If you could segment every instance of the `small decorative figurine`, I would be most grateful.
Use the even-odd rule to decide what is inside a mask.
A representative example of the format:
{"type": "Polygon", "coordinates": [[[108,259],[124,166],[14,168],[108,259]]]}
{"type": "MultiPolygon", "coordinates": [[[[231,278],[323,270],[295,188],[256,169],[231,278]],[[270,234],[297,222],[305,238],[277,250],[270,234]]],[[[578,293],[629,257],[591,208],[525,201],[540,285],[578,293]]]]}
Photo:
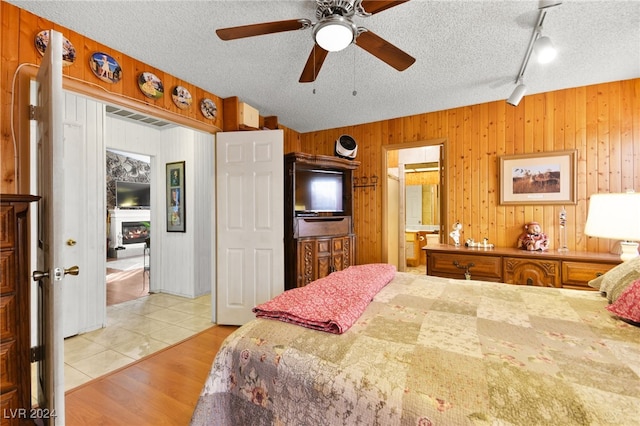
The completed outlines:
{"type": "Polygon", "coordinates": [[[543,233],[538,222],[529,222],[524,226],[525,230],[520,236],[518,240],[518,248],[523,250],[532,251],[544,251],[548,250],[548,240],[546,234],[543,233]]]}
{"type": "Polygon", "coordinates": [[[462,225],[458,222],[456,222],[453,226],[453,231],[449,234],[450,236],[454,241],[455,246],[460,246],[460,230],[462,229],[462,225]]]}
{"type": "Polygon", "coordinates": [[[484,237],[482,242],[475,242],[473,238],[470,238],[465,241],[465,245],[466,247],[477,248],[494,249],[494,245],[489,243],[489,242],[488,238],[484,237]]]}

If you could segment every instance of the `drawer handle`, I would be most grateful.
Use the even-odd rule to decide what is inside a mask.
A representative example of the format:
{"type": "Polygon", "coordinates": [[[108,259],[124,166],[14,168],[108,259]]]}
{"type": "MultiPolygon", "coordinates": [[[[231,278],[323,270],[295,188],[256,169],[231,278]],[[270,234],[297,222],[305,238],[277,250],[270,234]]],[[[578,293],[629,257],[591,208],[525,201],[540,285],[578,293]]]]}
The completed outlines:
{"type": "Polygon", "coordinates": [[[343,221],[346,219],[343,217],[323,217],[321,218],[303,218],[304,222],[312,223],[317,222],[330,222],[328,221],[335,222],[343,221]]]}
{"type": "Polygon", "coordinates": [[[458,261],[454,259],[453,264],[454,266],[459,269],[464,269],[465,271],[465,279],[470,281],[471,277],[470,268],[475,266],[474,262],[470,262],[466,265],[460,265],[458,261]]]}

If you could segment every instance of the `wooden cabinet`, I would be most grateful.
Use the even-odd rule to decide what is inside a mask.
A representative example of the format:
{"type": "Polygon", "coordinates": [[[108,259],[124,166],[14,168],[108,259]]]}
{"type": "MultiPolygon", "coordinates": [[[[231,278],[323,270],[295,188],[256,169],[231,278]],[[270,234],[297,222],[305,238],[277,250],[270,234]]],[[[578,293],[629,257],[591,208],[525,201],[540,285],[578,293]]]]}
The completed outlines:
{"type": "Polygon", "coordinates": [[[420,242],[420,236],[418,232],[405,232],[405,251],[406,265],[410,267],[414,267],[419,266],[421,253],[422,252],[421,247],[426,244],[424,241],[420,242]]]}
{"type": "Polygon", "coordinates": [[[358,166],[360,162],[329,156],[313,155],[302,153],[290,153],[285,156],[284,228],[285,232],[285,290],[303,286],[317,279],[355,264],[355,255],[356,237],[354,232],[352,219],[353,205],[352,197],[353,185],[352,173],[358,166]],[[326,196],[335,195],[341,197],[341,208],[334,211],[311,211],[296,205],[296,190],[300,199],[300,191],[307,190],[296,181],[296,176],[301,176],[298,171],[305,173],[310,170],[317,171],[339,172],[342,180],[339,190],[326,196]]]}
{"type": "Polygon", "coordinates": [[[312,238],[305,238],[299,239],[297,243],[298,263],[297,268],[299,276],[297,286],[304,286],[315,280],[328,275],[332,272],[342,270],[352,265],[355,238],[352,234],[346,236],[327,238],[322,237],[312,238]]]}
{"type": "Polygon", "coordinates": [[[587,283],[620,263],[620,256],[604,253],[568,252],[547,251],[543,252],[531,252],[513,248],[496,248],[492,249],[460,247],[444,244],[424,246],[427,258],[427,274],[437,276],[461,279],[466,277],[470,279],[522,285],[529,285],[593,290],[587,283]]]}
{"type": "Polygon", "coordinates": [[[38,200],[33,196],[11,195],[2,194],[0,198],[0,362],[0,406],[2,410],[2,425],[22,424],[19,416],[13,417],[10,413],[18,413],[21,409],[28,414],[31,406],[30,338],[30,292],[28,236],[28,215],[29,203],[38,200]]]}

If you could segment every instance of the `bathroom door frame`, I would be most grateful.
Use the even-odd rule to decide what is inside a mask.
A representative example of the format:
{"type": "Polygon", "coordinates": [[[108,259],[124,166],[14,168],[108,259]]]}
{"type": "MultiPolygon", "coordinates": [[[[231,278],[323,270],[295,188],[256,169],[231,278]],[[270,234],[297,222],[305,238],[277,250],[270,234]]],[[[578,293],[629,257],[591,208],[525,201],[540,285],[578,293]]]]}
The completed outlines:
{"type": "Polygon", "coordinates": [[[388,163],[389,151],[393,151],[405,149],[439,145],[441,147],[440,152],[440,177],[439,190],[441,195],[439,209],[440,213],[439,236],[441,243],[447,221],[446,213],[448,208],[447,199],[447,176],[448,172],[447,163],[447,138],[437,138],[428,140],[387,145],[382,145],[382,168],[384,176],[382,183],[382,261],[388,263],[390,259],[389,246],[390,243],[389,238],[390,233],[388,221],[390,214],[390,209],[394,208],[398,208],[398,253],[399,257],[398,262],[398,271],[404,271],[406,267],[405,244],[405,220],[404,218],[405,206],[404,188],[405,184],[403,167],[399,167],[399,176],[400,180],[398,205],[390,203],[388,199],[388,163]]]}

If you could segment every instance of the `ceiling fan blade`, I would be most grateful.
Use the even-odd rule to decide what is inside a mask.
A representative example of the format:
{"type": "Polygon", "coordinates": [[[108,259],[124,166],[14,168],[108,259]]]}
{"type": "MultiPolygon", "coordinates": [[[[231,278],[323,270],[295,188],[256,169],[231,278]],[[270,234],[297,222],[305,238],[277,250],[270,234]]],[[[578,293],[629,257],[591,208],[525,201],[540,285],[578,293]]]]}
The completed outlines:
{"type": "Polygon", "coordinates": [[[415,62],[415,58],[414,58],[395,46],[368,30],[361,33],[357,38],[355,44],[378,58],[399,71],[405,70],[415,62]]]}
{"type": "Polygon", "coordinates": [[[315,44],[307,61],[300,77],[299,82],[301,83],[314,82],[319,72],[328,53],[328,51],[315,44]]]}
{"type": "Polygon", "coordinates": [[[295,19],[291,20],[279,21],[248,25],[218,29],[215,31],[219,38],[226,41],[242,38],[281,32],[304,29],[311,27],[312,24],[310,20],[306,19],[295,19]]]}
{"type": "Polygon", "coordinates": [[[371,14],[375,14],[406,2],[410,0],[380,1],[382,0],[363,0],[361,4],[365,11],[371,14]]]}

